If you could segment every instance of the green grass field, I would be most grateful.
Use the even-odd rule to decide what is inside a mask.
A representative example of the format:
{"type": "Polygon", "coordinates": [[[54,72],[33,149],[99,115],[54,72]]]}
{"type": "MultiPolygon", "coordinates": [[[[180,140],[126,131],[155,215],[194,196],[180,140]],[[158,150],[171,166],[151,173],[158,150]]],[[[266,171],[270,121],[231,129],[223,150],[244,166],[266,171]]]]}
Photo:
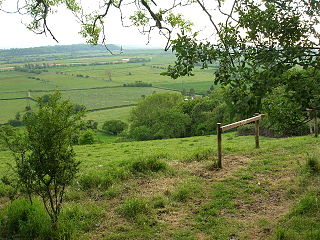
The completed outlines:
{"type": "MultiPolygon", "coordinates": [[[[63,216],[71,209],[78,209],[83,218],[70,220],[80,227],[74,230],[77,239],[222,239],[318,239],[320,210],[318,205],[319,195],[320,166],[312,171],[306,163],[311,156],[315,156],[319,165],[319,139],[310,136],[280,139],[261,138],[261,149],[254,149],[254,136],[239,137],[231,133],[223,134],[223,170],[212,169],[216,156],[216,136],[210,136],[140,142],[108,143],[75,147],[77,159],[81,161],[80,170],[77,181],[67,190],[63,216]],[[154,168],[153,162],[162,167],[154,168]]],[[[3,150],[0,154],[0,176],[9,172],[6,163],[12,162],[12,156],[3,150]]],[[[4,208],[9,202],[3,185],[0,189],[0,208],[4,208]]]]}

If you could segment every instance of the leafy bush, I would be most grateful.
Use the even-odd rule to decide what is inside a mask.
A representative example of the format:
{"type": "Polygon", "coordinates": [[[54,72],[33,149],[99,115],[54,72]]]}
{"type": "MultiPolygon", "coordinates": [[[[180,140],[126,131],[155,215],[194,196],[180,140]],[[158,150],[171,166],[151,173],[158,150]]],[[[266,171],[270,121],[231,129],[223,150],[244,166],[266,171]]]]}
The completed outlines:
{"type": "Polygon", "coordinates": [[[213,134],[216,130],[216,124],[219,122],[224,123],[228,123],[230,119],[230,111],[226,103],[225,94],[223,89],[215,89],[208,97],[197,98],[183,102],[179,105],[179,109],[190,117],[191,123],[188,132],[188,136],[203,135],[213,134]]]}
{"type": "Polygon", "coordinates": [[[107,134],[110,135],[117,135],[124,131],[128,126],[126,123],[120,120],[109,120],[105,122],[104,123],[102,127],[102,131],[107,134]]]}
{"type": "Polygon", "coordinates": [[[78,140],[80,145],[93,144],[95,142],[95,138],[94,133],[92,130],[84,130],[86,131],[82,131],[81,130],[80,135],[78,140]]]}

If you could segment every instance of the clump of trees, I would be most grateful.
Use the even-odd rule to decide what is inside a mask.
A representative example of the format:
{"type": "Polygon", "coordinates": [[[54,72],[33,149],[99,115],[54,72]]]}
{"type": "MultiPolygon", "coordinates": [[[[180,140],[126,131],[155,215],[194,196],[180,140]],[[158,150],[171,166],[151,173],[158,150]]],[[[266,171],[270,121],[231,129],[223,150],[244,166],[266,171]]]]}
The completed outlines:
{"type": "Polygon", "coordinates": [[[123,131],[127,129],[128,125],[128,124],[120,120],[107,120],[109,121],[105,121],[102,127],[102,131],[106,134],[108,135],[112,135],[114,136],[118,135],[123,132],[123,131]]]}
{"type": "Polygon", "coordinates": [[[223,121],[227,122],[229,119],[227,113],[221,114],[226,108],[221,99],[222,93],[218,93],[207,97],[194,99],[185,101],[180,93],[156,93],[146,97],[140,101],[136,107],[131,111],[130,120],[130,129],[127,136],[132,139],[139,140],[161,139],[168,138],[182,137],[211,134],[214,132],[217,121],[223,121]]]}
{"type": "Polygon", "coordinates": [[[187,124],[189,120],[188,116],[179,111],[177,107],[183,100],[182,96],[177,93],[155,93],[148,96],[141,100],[135,108],[131,111],[130,120],[131,124],[129,132],[129,138],[137,140],[159,139],[163,138],[178,137],[182,137],[186,136],[186,130],[187,124]]]}
{"type": "Polygon", "coordinates": [[[10,177],[5,179],[4,183],[12,185],[18,190],[20,194],[26,194],[31,204],[33,203],[33,196],[40,197],[47,212],[51,220],[52,228],[57,229],[59,215],[61,211],[66,187],[74,180],[79,169],[79,162],[75,159],[75,155],[72,145],[72,141],[73,133],[76,131],[84,112],[74,111],[74,106],[68,101],[62,100],[60,93],[57,92],[48,96],[47,102],[40,98],[37,103],[39,109],[35,112],[30,112],[24,119],[25,127],[25,131],[19,131],[18,129],[7,126],[2,127],[0,131],[0,138],[2,142],[11,152],[15,160],[14,173],[14,178],[10,177]]]}

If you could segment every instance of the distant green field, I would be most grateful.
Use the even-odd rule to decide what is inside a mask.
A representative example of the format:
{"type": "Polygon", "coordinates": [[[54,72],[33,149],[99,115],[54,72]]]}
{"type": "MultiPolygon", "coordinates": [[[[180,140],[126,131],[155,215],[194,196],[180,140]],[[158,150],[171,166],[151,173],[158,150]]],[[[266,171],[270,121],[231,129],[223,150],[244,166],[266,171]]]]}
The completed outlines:
{"type": "MultiPolygon", "coordinates": [[[[169,77],[160,75],[160,73],[166,71],[168,65],[174,63],[176,57],[171,53],[165,53],[161,50],[130,50],[121,55],[111,55],[101,52],[95,54],[87,52],[75,54],[75,58],[66,59],[66,55],[61,54],[61,59],[59,59],[59,54],[52,56],[46,54],[37,56],[33,56],[32,60],[39,58],[38,62],[31,63],[41,65],[45,63],[52,66],[39,74],[24,72],[18,72],[13,70],[7,71],[0,70],[0,99],[26,97],[29,89],[33,98],[47,94],[49,90],[62,90],[62,96],[69,99],[74,103],[84,105],[89,109],[93,109],[135,104],[140,99],[142,95],[148,95],[160,91],[168,91],[171,89],[175,91],[181,91],[185,88],[188,92],[192,87],[198,93],[206,93],[213,83],[213,70],[202,70],[197,66],[195,70],[196,75],[191,77],[185,77],[175,80],[169,77]],[[118,61],[126,58],[143,58],[151,61],[149,62],[110,64],[105,64],[104,62],[118,61]],[[139,81],[152,84],[154,87],[143,88],[131,87],[121,87],[125,84],[138,82],[139,81]],[[67,65],[72,63],[82,63],[85,65],[67,65]],[[67,64],[65,65],[59,65],[53,66],[53,64],[67,64]],[[92,65],[92,63],[100,63],[97,65],[92,65]],[[168,89],[168,90],[156,88],[158,87],[168,89]],[[102,88],[104,89],[93,89],[91,88],[102,88]]],[[[0,101],[0,123],[3,123],[12,118],[16,112],[22,112],[26,105],[26,100],[13,100],[11,101],[0,101]]],[[[127,121],[129,112],[129,108],[116,108],[92,113],[88,113],[88,118],[102,122],[108,119],[122,119],[127,121]]],[[[0,68],[10,66],[23,65],[22,63],[9,65],[0,63],[0,68]]],[[[27,57],[24,59],[16,59],[16,61],[23,61],[27,62],[27,57]]],[[[10,61],[15,61],[13,57],[10,61]]]]}
{"type": "MultiPolygon", "coordinates": [[[[143,95],[148,95],[154,93],[152,92],[167,91],[165,90],[147,87],[120,87],[118,88],[94,89],[62,92],[62,97],[69,99],[74,103],[86,106],[88,110],[93,109],[108,107],[119,106],[137,103],[137,102],[141,97],[143,95]]],[[[31,96],[38,97],[47,93],[33,93],[31,96]]]]}
{"type": "Polygon", "coordinates": [[[205,93],[209,90],[212,85],[214,85],[213,81],[194,82],[190,82],[184,78],[185,79],[179,79],[175,81],[177,82],[171,83],[159,83],[155,84],[155,86],[160,87],[178,90],[179,91],[183,91],[184,88],[187,92],[188,91],[192,88],[198,93],[205,93]]]}
{"type": "Polygon", "coordinates": [[[131,107],[125,107],[121,108],[111,109],[99,111],[89,112],[86,114],[85,119],[90,120],[94,119],[96,121],[99,123],[98,127],[100,128],[105,121],[110,120],[117,119],[121,120],[125,122],[128,122],[130,110],[133,108],[131,107]]]}
{"type": "Polygon", "coordinates": [[[14,119],[17,112],[23,113],[25,110],[25,108],[29,103],[31,107],[35,107],[35,103],[32,101],[22,99],[24,100],[20,100],[0,101],[0,124],[5,122],[10,119],[14,119]]]}

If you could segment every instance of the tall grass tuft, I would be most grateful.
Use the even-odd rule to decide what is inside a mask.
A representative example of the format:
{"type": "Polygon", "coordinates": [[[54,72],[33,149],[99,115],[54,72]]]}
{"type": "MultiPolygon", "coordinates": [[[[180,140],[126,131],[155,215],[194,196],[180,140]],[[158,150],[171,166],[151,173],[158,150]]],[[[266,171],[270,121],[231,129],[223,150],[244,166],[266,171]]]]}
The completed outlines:
{"type": "Polygon", "coordinates": [[[151,211],[147,201],[143,199],[138,198],[134,198],[132,199],[128,199],[126,200],[121,204],[117,210],[119,214],[128,219],[137,219],[139,216],[144,215],[149,215],[151,211]]]}
{"type": "Polygon", "coordinates": [[[188,157],[184,160],[187,162],[197,161],[198,162],[204,161],[209,159],[214,158],[215,154],[215,151],[214,153],[213,149],[208,148],[206,149],[200,149],[197,151],[193,153],[188,157]]]}
{"type": "Polygon", "coordinates": [[[130,171],[134,174],[146,174],[152,172],[163,172],[167,170],[168,168],[168,163],[163,160],[164,156],[160,155],[154,155],[156,156],[141,157],[136,159],[132,161],[129,167],[130,171]]]}
{"type": "Polygon", "coordinates": [[[308,154],[306,160],[306,170],[311,174],[315,174],[320,172],[320,165],[319,158],[319,154],[314,153],[312,154],[308,154]]]}
{"type": "Polygon", "coordinates": [[[28,200],[24,199],[17,199],[3,209],[0,214],[0,238],[7,239],[15,238],[22,239],[30,240],[37,239],[53,239],[54,233],[51,228],[51,221],[43,206],[40,202],[35,199],[32,205],[28,200]]]}
{"type": "Polygon", "coordinates": [[[179,185],[174,193],[172,193],[172,196],[173,200],[180,202],[185,202],[195,196],[200,193],[200,187],[197,183],[189,181],[189,182],[184,183],[179,185]]]}

